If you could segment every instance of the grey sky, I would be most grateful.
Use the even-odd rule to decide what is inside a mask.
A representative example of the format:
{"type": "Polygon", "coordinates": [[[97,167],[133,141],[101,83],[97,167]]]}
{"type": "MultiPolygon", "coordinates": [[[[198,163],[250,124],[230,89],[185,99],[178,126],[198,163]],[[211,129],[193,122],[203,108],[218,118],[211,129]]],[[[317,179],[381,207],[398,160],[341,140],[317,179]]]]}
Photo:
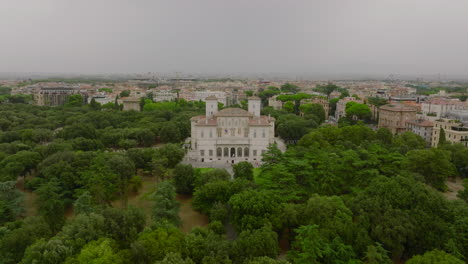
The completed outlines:
{"type": "Polygon", "coordinates": [[[445,74],[468,75],[468,0],[78,0],[0,0],[0,72],[169,72],[173,71],[190,72],[255,72],[308,73],[433,74],[438,73],[445,74]]]}

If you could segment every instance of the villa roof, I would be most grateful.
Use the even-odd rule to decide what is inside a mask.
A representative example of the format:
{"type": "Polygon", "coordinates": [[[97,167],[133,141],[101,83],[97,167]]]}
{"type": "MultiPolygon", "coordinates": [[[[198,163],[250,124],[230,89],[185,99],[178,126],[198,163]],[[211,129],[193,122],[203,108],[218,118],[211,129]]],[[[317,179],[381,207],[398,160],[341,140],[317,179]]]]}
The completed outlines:
{"type": "Polygon", "coordinates": [[[407,121],[407,123],[423,127],[433,127],[433,122],[432,122],[428,120],[414,120],[410,121],[407,121]]]}
{"type": "Polygon", "coordinates": [[[380,107],[380,110],[397,111],[397,112],[404,111],[414,111],[418,110],[414,107],[403,104],[388,104],[380,107]]]}
{"type": "Polygon", "coordinates": [[[199,116],[195,116],[191,118],[191,122],[195,122],[195,125],[200,126],[217,126],[217,117],[248,117],[249,126],[270,126],[270,122],[275,120],[275,118],[268,116],[254,116],[250,113],[242,109],[238,108],[228,108],[222,110],[213,116],[211,117],[207,117],[203,115],[199,116]]]}
{"type": "Polygon", "coordinates": [[[206,96],[205,100],[217,100],[218,98],[216,96],[212,95],[207,97],[206,96]]]}
{"type": "Polygon", "coordinates": [[[132,97],[125,97],[121,99],[123,102],[140,102],[140,98],[132,97]]]}
{"type": "Polygon", "coordinates": [[[252,114],[245,110],[240,108],[226,108],[222,110],[215,114],[215,116],[220,117],[236,116],[243,117],[248,117],[252,116],[252,114]]]}

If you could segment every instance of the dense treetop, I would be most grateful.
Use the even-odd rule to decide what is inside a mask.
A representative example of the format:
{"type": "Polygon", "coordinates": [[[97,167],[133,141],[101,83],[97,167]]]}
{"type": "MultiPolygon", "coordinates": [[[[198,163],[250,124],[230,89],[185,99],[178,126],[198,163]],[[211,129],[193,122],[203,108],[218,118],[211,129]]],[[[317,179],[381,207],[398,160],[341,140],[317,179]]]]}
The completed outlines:
{"type": "MultiPolygon", "coordinates": [[[[254,264],[295,263],[388,263],[403,261],[410,263],[464,263],[468,258],[468,193],[461,191],[457,200],[448,200],[440,193],[447,189],[446,181],[453,177],[468,177],[468,150],[459,145],[442,144],[439,148],[426,148],[423,138],[409,132],[394,136],[386,129],[373,130],[365,123],[369,110],[359,104],[350,104],[348,122],[341,122],[339,126],[319,125],[325,120],[323,107],[312,104],[301,108],[292,100],[283,110],[263,109],[263,113],[273,115],[277,120],[277,134],[293,143],[284,154],[273,144],[263,156],[263,165],[257,169],[244,161],[233,166],[234,176],[222,169],[199,169],[180,163],[185,153],[181,143],[190,133],[190,117],[204,113],[204,104],[183,101],[159,103],[142,100],[142,112],[124,112],[112,103],[107,107],[96,104],[79,105],[79,98],[73,98],[65,106],[52,108],[10,103],[0,105],[0,263],[198,263],[254,264]],[[207,226],[197,227],[186,233],[181,231],[180,205],[176,198],[178,194],[193,197],[191,207],[210,218],[207,226]],[[136,208],[127,203],[130,194],[140,191],[143,177],[156,183],[146,197],[149,208],[136,208]],[[35,214],[25,216],[23,191],[32,191],[36,197],[35,214]]],[[[295,92],[296,87],[288,85],[280,88],[271,87],[263,91],[269,94],[285,91],[295,92]]],[[[328,94],[339,87],[320,87],[328,94]]]]}

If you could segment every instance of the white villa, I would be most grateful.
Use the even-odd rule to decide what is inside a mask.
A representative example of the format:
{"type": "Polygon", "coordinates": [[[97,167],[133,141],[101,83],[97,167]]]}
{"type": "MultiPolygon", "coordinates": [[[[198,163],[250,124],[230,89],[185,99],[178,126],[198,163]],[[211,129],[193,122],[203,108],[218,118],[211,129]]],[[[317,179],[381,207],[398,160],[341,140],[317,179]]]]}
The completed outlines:
{"type": "Polygon", "coordinates": [[[285,147],[282,141],[274,136],[274,130],[275,119],[269,116],[260,116],[261,104],[261,100],[257,97],[250,97],[248,100],[248,111],[238,108],[228,108],[218,111],[218,99],[214,96],[210,96],[205,99],[206,103],[206,115],[193,117],[191,120],[191,138],[187,139],[190,144],[190,149],[187,155],[187,160],[196,162],[235,163],[242,161],[261,162],[261,156],[267,149],[270,144],[277,143],[279,148],[284,151],[285,147]]]}

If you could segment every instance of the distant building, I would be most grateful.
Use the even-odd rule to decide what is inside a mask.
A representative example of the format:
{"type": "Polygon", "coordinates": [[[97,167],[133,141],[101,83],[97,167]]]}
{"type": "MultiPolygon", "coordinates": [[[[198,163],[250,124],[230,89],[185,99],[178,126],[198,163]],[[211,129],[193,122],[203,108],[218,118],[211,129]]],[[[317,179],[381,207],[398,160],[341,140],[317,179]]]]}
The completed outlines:
{"type": "Polygon", "coordinates": [[[123,110],[126,111],[134,110],[135,111],[141,111],[140,103],[140,99],[139,98],[135,98],[129,97],[127,98],[123,98],[122,100],[123,106],[123,110]]]}
{"type": "Polygon", "coordinates": [[[460,121],[451,119],[439,119],[434,121],[434,124],[432,136],[432,146],[437,148],[439,141],[441,128],[444,129],[445,137],[447,142],[450,142],[454,144],[458,143],[468,147],[468,127],[465,127],[460,121]]]}
{"type": "Polygon", "coordinates": [[[432,138],[433,122],[427,120],[419,119],[417,120],[411,120],[406,122],[406,126],[407,130],[422,137],[426,141],[427,145],[427,146],[431,146],[432,140],[432,138]]]}
{"type": "Polygon", "coordinates": [[[468,109],[464,110],[453,110],[446,113],[445,117],[451,119],[459,120],[466,126],[468,126],[468,109]]]}
{"type": "Polygon", "coordinates": [[[189,160],[201,162],[212,162],[235,163],[241,161],[261,162],[262,154],[266,151],[268,146],[280,140],[274,138],[274,130],[275,118],[260,115],[261,101],[259,97],[252,97],[248,99],[248,111],[238,108],[228,108],[218,111],[218,98],[211,96],[206,99],[206,115],[193,117],[191,120],[191,127],[190,150],[187,155],[189,160]]]}
{"type": "Polygon", "coordinates": [[[332,91],[334,92],[330,93],[329,98],[330,100],[335,98],[339,98],[341,96],[341,92],[336,91],[332,91]]]}
{"type": "Polygon", "coordinates": [[[406,122],[416,119],[417,108],[402,104],[388,104],[380,107],[379,110],[379,117],[378,128],[387,128],[394,134],[398,134],[402,133],[406,131],[406,122]]]}
{"type": "Polygon", "coordinates": [[[177,93],[176,93],[169,91],[159,91],[153,94],[153,101],[157,102],[168,101],[172,101],[176,99],[177,99],[177,93]]]}
{"type": "Polygon", "coordinates": [[[277,96],[273,96],[268,99],[268,106],[272,107],[276,110],[278,110],[282,109],[284,103],[282,101],[278,100],[277,101],[277,96]]]}
{"type": "Polygon", "coordinates": [[[301,100],[300,104],[318,104],[322,106],[324,108],[325,112],[325,119],[328,119],[329,113],[329,102],[325,97],[319,96],[315,96],[309,99],[305,99],[301,100]]]}
{"type": "Polygon", "coordinates": [[[223,104],[226,105],[227,105],[226,94],[226,92],[222,91],[196,91],[191,94],[190,102],[191,101],[204,101],[209,97],[216,97],[218,102],[223,104]]]}
{"type": "Polygon", "coordinates": [[[346,104],[350,102],[363,103],[363,101],[354,97],[347,97],[340,99],[337,103],[335,113],[335,119],[338,120],[343,117],[346,116],[346,104]]]}
{"type": "Polygon", "coordinates": [[[71,87],[40,87],[33,95],[35,104],[41,106],[55,106],[64,105],[68,100],[69,96],[76,94],[80,94],[83,98],[83,103],[87,102],[88,95],[85,91],[81,91],[79,88],[71,87]]]}
{"type": "Polygon", "coordinates": [[[110,102],[114,102],[114,99],[108,97],[104,95],[97,95],[90,98],[88,103],[90,103],[93,98],[96,102],[101,104],[102,105],[106,104],[110,102]]]}
{"type": "Polygon", "coordinates": [[[433,120],[445,117],[448,112],[459,110],[468,110],[468,103],[462,102],[458,100],[445,99],[441,98],[435,98],[426,102],[422,102],[421,106],[422,114],[430,120],[433,120]]]}

